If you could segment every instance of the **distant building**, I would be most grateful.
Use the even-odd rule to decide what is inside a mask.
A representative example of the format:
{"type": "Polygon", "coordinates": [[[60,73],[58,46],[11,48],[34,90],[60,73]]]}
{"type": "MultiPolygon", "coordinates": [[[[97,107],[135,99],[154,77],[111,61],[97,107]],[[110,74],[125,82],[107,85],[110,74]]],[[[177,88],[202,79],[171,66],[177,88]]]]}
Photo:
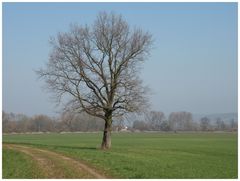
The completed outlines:
{"type": "Polygon", "coordinates": [[[128,131],[128,127],[126,126],[124,126],[124,127],[119,130],[119,131],[124,132],[124,131],[128,131]]]}

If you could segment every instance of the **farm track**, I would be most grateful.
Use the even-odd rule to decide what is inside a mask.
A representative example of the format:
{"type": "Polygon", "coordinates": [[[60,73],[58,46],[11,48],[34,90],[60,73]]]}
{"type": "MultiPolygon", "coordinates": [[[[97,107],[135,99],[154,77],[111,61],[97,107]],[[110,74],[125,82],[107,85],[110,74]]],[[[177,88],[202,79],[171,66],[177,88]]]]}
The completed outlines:
{"type": "Polygon", "coordinates": [[[23,153],[32,157],[32,158],[37,164],[39,168],[39,172],[43,173],[42,179],[43,178],[90,178],[103,179],[108,177],[93,168],[90,167],[84,164],[79,161],[74,159],[55,152],[43,149],[35,148],[21,145],[9,144],[3,144],[3,147],[8,149],[12,149],[23,153]]]}

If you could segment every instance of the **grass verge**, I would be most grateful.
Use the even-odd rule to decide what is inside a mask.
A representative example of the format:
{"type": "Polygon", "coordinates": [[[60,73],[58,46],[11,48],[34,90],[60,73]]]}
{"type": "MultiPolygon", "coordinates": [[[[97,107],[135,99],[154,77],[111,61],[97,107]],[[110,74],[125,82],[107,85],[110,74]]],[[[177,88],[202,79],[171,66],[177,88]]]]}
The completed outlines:
{"type": "Polygon", "coordinates": [[[2,164],[3,166],[2,171],[2,175],[4,179],[15,179],[19,178],[23,179],[38,178],[43,176],[35,162],[33,161],[31,157],[21,152],[16,151],[11,149],[3,148],[2,157],[2,164]]]}

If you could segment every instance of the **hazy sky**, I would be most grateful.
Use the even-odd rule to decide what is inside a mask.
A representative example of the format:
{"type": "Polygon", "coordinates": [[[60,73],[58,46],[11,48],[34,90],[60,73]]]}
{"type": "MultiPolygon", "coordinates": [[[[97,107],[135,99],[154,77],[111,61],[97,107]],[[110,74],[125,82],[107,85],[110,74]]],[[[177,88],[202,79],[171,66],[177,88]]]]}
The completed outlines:
{"type": "Polygon", "coordinates": [[[155,41],[154,47],[148,60],[144,63],[141,75],[144,81],[152,90],[151,100],[153,109],[168,113],[174,111],[189,111],[193,113],[216,113],[237,112],[237,3],[3,3],[3,110],[16,113],[24,113],[28,115],[39,114],[55,115],[57,109],[50,99],[51,94],[42,90],[44,82],[38,80],[34,70],[44,66],[47,61],[50,48],[48,41],[50,36],[54,36],[59,32],[68,31],[70,23],[87,24],[92,24],[99,11],[113,12],[121,14],[132,27],[136,26],[152,33],[155,41]]]}

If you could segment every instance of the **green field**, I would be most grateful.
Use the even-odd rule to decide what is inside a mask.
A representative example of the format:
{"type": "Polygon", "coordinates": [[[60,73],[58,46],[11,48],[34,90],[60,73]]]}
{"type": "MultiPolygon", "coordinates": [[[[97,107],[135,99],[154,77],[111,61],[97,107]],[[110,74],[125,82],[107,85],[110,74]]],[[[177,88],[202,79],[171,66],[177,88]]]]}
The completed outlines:
{"type": "MultiPolygon", "coordinates": [[[[3,142],[8,143],[12,143],[27,144],[28,146],[39,147],[62,153],[73,158],[79,159],[91,165],[96,168],[103,170],[114,178],[237,178],[237,133],[169,133],[112,133],[112,149],[107,151],[103,151],[99,149],[102,137],[102,133],[73,133],[71,134],[41,134],[29,135],[31,134],[7,135],[3,135],[3,142]]],[[[7,168],[10,169],[12,159],[3,158],[3,177],[7,168]]],[[[4,151],[3,155],[13,155],[14,153],[7,153],[4,151]]]]}
{"type": "Polygon", "coordinates": [[[3,173],[3,178],[10,178],[14,179],[19,178],[24,178],[28,179],[33,178],[39,178],[40,175],[41,177],[41,173],[39,171],[37,166],[30,157],[23,153],[8,149],[3,149],[3,168],[2,175],[3,173]]]}

